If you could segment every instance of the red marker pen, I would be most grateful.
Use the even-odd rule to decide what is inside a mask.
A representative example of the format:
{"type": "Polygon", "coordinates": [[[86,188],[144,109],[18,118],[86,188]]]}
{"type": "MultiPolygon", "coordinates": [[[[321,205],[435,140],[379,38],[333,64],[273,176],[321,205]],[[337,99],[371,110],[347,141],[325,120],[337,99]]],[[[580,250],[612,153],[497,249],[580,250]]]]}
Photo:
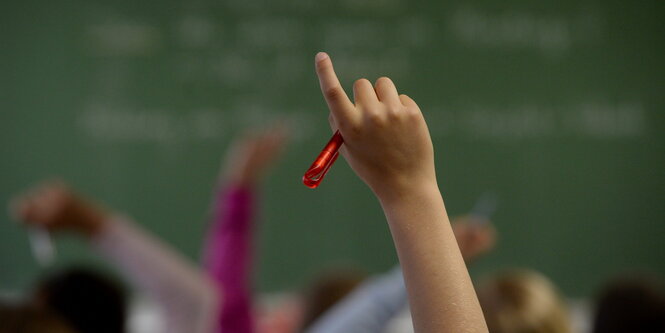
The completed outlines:
{"type": "Polygon", "coordinates": [[[343,143],[343,139],[339,131],[336,131],[333,136],[304,175],[303,178],[303,183],[308,187],[313,188],[317,188],[327,172],[338,157],[339,153],[338,151],[343,143]]]}

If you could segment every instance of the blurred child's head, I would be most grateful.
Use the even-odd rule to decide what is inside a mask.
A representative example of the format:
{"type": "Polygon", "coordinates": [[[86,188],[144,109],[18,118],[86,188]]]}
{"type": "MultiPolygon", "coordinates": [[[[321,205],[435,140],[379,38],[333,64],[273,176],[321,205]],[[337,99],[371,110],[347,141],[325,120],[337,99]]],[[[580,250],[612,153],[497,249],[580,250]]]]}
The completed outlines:
{"type": "Polygon", "coordinates": [[[312,324],[316,319],[348,294],[365,279],[366,274],[358,270],[346,268],[340,269],[330,269],[323,272],[316,277],[305,290],[303,294],[303,321],[301,327],[306,328],[312,324]]]}
{"type": "Polygon", "coordinates": [[[47,309],[33,306],[14,304],[10,305],[0,303],[0,333],[75,333],[75,331],[62,319],[47,309]]]}
{"type": "Polygon", "coordinates": [[[529,271],[512,271],[495,276],[479,286],[478,295],[490,332],[495,333],[567,333],[571,331],[569,318],[564,304],[553,285],[543,276],[537,273],[529,271]]]}
{"type": "Polygon", "coordinates": [[[39,283],[35,295],[35,303],[49,309],[61,317],[72,327],[77,331],[83,333],[91,332],[102,333],[123,333],[125,329],[127,306],[124,290],[113,280],[99,273],[83,268],[70,268],[49,276],[39,283]]]}
{"type": "Polygon", "coordinates": [[[640,277],[628,277],[615,280],[608,284],[602,291],[597,300],[597,307],[594,322],[593,333],[633,332],[637,333],[648,332],[665,332],[665,293],[658,281],[640,277]]]}

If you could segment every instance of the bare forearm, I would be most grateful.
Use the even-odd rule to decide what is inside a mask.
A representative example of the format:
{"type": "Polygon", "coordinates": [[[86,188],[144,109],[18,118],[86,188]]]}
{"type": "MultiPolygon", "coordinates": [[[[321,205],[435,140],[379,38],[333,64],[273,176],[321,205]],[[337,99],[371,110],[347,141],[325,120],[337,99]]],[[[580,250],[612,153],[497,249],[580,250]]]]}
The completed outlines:
{"type": "Polygon", "coordinates": [[[331,112],[330,122],[333,130],[339,130],[344,138],[344,148],[342,153],[353,170],[374,192],[381,202],[388,220],[403,270],[410,303],[412,307],[414,327],[419,332],[487,332],[482,313],[465,266],[454,237],[436,181],[433,146],[423,114],[414,100],[404,94],[400,94],[392,81],[385,77],[377,79],[373,87],[367,79],[359,79],[354,84],[354,104],[346,95],[335,73],[329,55],[318,52],[315,61],[321,89],[331,112]]]}
{"type": "Polygon", "coordinates": [[[469,276],[452,231],[441,195],[435,183],[429,186],[420,186],[397,195],[379,197],[388,221],[403,270],[416,332],[488,332],[469,276]]]}

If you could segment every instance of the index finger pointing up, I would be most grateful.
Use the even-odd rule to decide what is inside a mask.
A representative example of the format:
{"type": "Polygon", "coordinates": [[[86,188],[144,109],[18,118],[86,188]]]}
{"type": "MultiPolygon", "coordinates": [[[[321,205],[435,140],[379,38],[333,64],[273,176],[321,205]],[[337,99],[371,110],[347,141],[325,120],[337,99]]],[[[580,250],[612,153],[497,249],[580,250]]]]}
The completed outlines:
{"type": "Polygon", "coordinates": [[[355,109],[354,105],[349,99],[343,89],[335,73],[330,57],[325,52],[319,52],[315,57],[316,71],[319,79],[321,90],[331,111],[338,123],[350,121],[355,109]]]}

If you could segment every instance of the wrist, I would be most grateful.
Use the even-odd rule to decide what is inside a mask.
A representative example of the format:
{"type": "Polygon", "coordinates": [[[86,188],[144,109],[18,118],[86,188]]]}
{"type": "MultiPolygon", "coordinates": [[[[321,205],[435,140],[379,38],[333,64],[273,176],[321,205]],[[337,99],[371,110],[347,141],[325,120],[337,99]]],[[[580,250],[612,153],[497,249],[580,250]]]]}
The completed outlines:
{"type": "Polygon", "coordinates": [[[409,222],[417,220],[424,229],[429,229],[428,222],[437,221],[444,218],[447,222],[447,215],[441,194],[436,183],[428,182],[429,183],[411,184],[414,186],[405,187],[388,192],[384,192],[377,196],[385,214],[389,225],[392,231],[404,230],[402,226],[409,230],[413,225],[409,222]]]}
{"type": "Polygon", "coordinates": [[[442,198],[435,177],[423,177],[419,178],[413,177],[405,177],[403,178],[397,177],[395,178],[378,184],[372,187],[372,189],[382,205],[392,207],[402,205],[414,200],[418,201],[423,199],[442,198]]]}

